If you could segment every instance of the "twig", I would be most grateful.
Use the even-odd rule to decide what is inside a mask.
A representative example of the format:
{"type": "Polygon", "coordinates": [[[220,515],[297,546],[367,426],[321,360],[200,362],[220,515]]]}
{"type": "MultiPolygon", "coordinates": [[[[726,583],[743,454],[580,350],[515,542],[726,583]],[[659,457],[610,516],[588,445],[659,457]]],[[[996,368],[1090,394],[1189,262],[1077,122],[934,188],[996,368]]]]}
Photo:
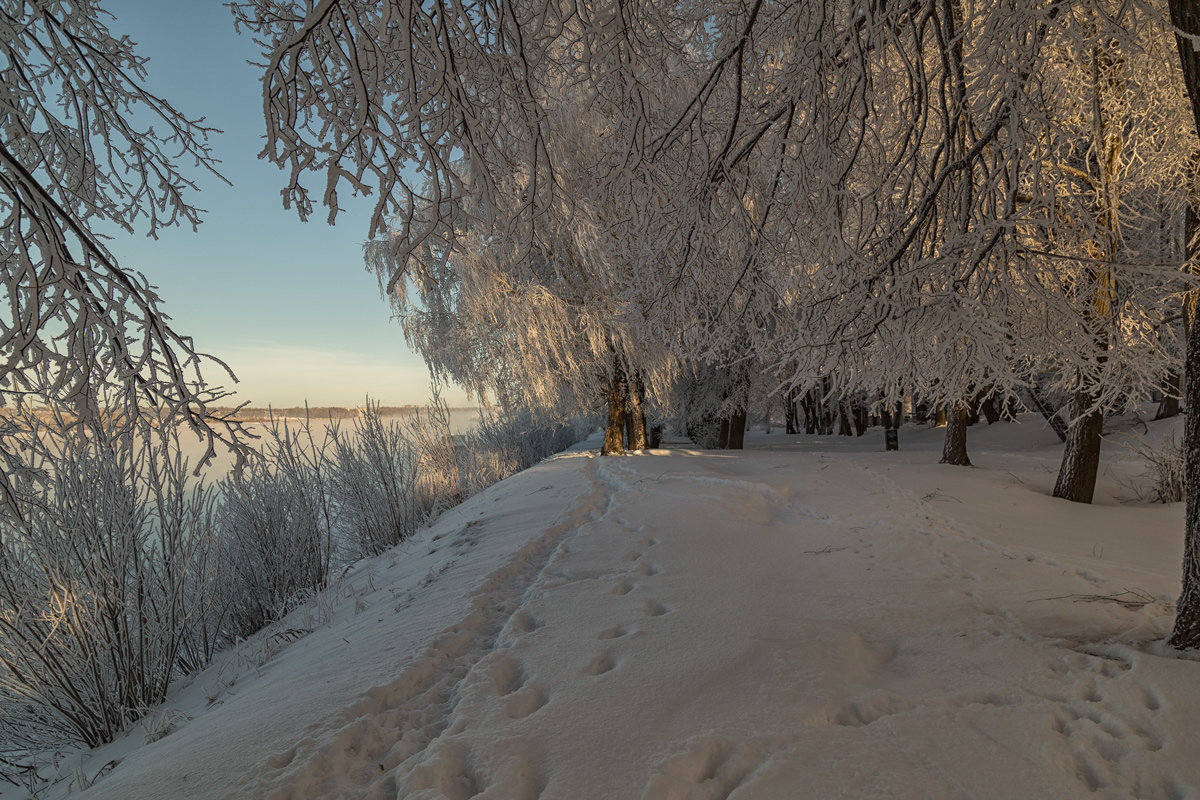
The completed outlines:
{"type": "Polygon", "coordinates": [[[1110,602],[1115,603],[1125,608],[1139,609],[1157,602],[1156,598],[1144,590],[1138,589],[1126,589],[1109,595],[1089,594],[1073,594],[1043,598],[1036,598],[1027,602],[1069,599],[1075,602],[1110,602]]]}

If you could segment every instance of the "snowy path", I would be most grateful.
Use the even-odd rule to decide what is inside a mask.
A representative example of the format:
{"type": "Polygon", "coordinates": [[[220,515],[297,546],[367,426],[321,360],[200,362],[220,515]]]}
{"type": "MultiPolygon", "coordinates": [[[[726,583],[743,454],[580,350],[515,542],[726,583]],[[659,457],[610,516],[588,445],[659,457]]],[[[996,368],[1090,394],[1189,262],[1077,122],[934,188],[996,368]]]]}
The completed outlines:
{"type": "Polygon", "coordinates": [[[641,798],[645,800],[872,797],[1196,797],[1200,766],[1188,721],[1200,714],[1199,665],[1129,647],[1162,636],[1171,614],[1161,602],[1134,609],[1065,597],[1117,593],[1132,580],[1157,595],[1175,591],[1167,570],[1072,559],[1069,541],[1031,550],[1021,514],[1042,496],[1026,488],[1006,497],[1007,510],[945,498],[997,491],[995,474],[880,460],[879,454],[832,455],[786,449],[730,454],[663,453],[633,458],[565,457],[542,465],[470,501],[413,546],[413,563],[389,580],[382,567],[354,601],[367,610],[314,632],[265,667],[258,683],[223,701],[230,714],[201,714],[175,734],[137,751],[84,797],[196,797],[465,799],[641,798]],[[239,749],[219,745],[248,728],[255,733],[239,749]]]}

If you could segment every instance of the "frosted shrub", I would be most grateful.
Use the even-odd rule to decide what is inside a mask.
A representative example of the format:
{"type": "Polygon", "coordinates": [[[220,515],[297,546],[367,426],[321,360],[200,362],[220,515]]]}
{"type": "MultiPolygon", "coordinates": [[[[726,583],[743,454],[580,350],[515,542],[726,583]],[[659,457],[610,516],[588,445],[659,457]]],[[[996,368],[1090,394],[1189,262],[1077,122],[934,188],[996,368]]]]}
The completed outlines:
{"type": "Polygon", "coordinates": [[[172,432],[141,422],[99,422],[75,425],[60,417],[45,425],[29,414],[20,433],[6,437],[6,448],[22,448],[36,469],[18,475],[13,485],[25,519],[5,518],[0,524],[0,766],[17,767],[13,756],[73,742],[94,746],[110,740],[166,694],[182,653],[198,658],[190,623],[204,615],[210,597],[191,566],[207,558],[213,492],[192,482],[172,432]]]}
{"type": "Polygon", "coordinates": [[[548,456],[566,449],[584,438],[597,425],[596,421],[578,418],[564,422],[540,415],[528,409],[521,409],[514,411],[498,411],[482,414],[476,428],[462,440],[459,453],[473,489],[478,490],[537,463],[548,456]]]}
{"type": "Polygon", "coordinates": [[[1140,500],[1165,503],[1180,502],[1185,499],[1185,484],[1184,453],[1181,445],[1173,435],[1168,442],[1156,443],[1141,435],[1131,434],[1125,445],[1128,450],[1145,461],[1147,469],[1133,480],[1130,486],[1140,500]]]}
{"type": "Polygon", "coordinates": [[[462,457],[464,445],[456,441],[452,431],[451,416],[447,405],[435,390],[432,400],[424,409],[419,409],[409,418],[406,428],[406,435],[412,446],[416,479],[416,491],[428,516],[435,515],[459,503],[467,497],[464,479],[462,457]]]}
{"type": "Polygon", "coordinates": [[[261,458],[253,459],[247,470],[224,479],[220,485],[220,505],[217,517],[220,543],[219,563],[216,568],[225,604],[217,611],[223,621],[219,631],[227,640],[247,636],[286,613],[297,598],[322,589],[328,578],[334,553],[334,507],[331,495],[333,478],[324,443],[318,445],[308,420],[295,427],[273,420],[261,458]]]}
{"type": "Polygon", "coordinates": [[[330,428],[333,456],[332,485],[340,512],[341,529],[351,552],[360,556],[378,554],[412,535],[426,519],[416,491],[413,449],[400,423],[395,420],[384,421],[377,405],[368,402],[366,413],[358,416],[348,434],[335,427],[330,428]]]}

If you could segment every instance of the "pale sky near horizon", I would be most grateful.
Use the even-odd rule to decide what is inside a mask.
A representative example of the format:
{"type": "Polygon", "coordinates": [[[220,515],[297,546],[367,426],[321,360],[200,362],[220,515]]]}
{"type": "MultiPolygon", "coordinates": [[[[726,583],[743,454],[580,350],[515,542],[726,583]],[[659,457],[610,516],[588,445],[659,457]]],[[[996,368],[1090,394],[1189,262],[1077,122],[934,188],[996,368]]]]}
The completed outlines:
{"type": "MultiPolygon", "coordinates": [[[[363,265],[361,250],[369,225],[368,201],[350,197],[335,226],[328,226],[323,207],[302,224],[294,211],[283,211],[279,193],[286,175],[258,157],[263,135],[260,71],[245,62],[259,55],[249,35],[234,33],[232,12],[218,0],[103,0],[102,7],[117,18],[105,21],[113,35],[127,34],[137,43],[137,53],[149,57],[147,87],[190,117],[207,117],[206,123],[223,131],[210,140],[231,188],[206,173],[192,172],[201,189],[191,201],[208,212],[197,232],[173,228],[152,241],[141,228],[137,236],[118,236],[109,244],[122,265],[144,273],[158,289],[176,331],[193,337],[198,350],[224,359],[239,377],[236,400],[254,404],[358,406],[366,395],[386,405],[421,404],[429,397],[429,375],[421,358],[409,350],[374,277],[363,265]]],[[[455,387],[442,394],[451,405],[466,405],[465,393],[455,387]]],[[[210,382],[231,385],[215,368],[205,371],[210,382]]]]}

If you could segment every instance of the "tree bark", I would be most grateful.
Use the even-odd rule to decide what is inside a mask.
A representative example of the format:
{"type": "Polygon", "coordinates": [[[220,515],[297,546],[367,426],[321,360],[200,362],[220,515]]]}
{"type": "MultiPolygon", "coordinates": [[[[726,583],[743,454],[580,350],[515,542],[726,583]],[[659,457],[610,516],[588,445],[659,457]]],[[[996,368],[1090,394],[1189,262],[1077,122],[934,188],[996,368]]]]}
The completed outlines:
{"type": "Polygon", "coordinates": [[[802,400],[803,408],[805,415],[805,433],[809,435],[817,433],[818,417],[818,404],[815,397],[816,392],[815,389],[810,389],[804,396],[802,400]]]}
{"type": "Polygon", "coordinates": [[[623,440],[625,423],[625,409],[627,390],[624,372],[619,363],[615,367],[607,395],[608,409],[608,418],[601,455],[624,454],[623,440]]]}
{"type": "Polygon", "coordinates": [[[930,417],[930,410],[929,405],[925,400],[914,401],[913,410],[913,419],[914,423],[921,424],[927,423],[930,417]]]}
{"type": "Polygon", "coordinates": [[[852,436],[853,432],[851,426],[851,416],[849,403],[841,402],[839,405],[839,435],[846,436],[852,436]]]}
{"type": "Polygon", "coordinates": [[[785,404],[786,430],[786,434],[798,434],[800,431],[799,416],[800,413],[796,396],[793,390],[789,390],[785,395],[784,400],[785,404]]]}
{"type": "Polygon", "coordinates": [[[946,433],[944,443],[943,453],[940,463],[961,466],[971,466],[967,451],[967,427],[969,416],[969,409],[965,403],[959,403],[954,405],[947,415],[946,433]]]}
{"type": "MultiPolygon", "coordinates": [[[[1185,315],[1189,322],[1187,329],[1183,392],[1185,407],[1183,442],[1185,463],[1185,516],[1184,549],[1181,592],[1177,602],[1177,615],[1169,643],[1178,649],[1200,647],[1200,326],[1196,317],[1197,307],[1200,303],[1200,290],[1192,289],[1187,292],[1187,301],[1185,315]]],[[[1195,30],[1200,33],[1200,24],[1196,24],[1195,30]]],[[[1185,47],[1184,42],[1178,42],[1181,49],[1185,47]]]]}
{"type": "Polygon", "coordinates": [[[744,449],[744,439],[747,421],[747,410],[743,408],[733,414],[723,422],[723,430],[726,436],[725,449],[744,449]]]}
{"type": "Polygon", "coordinates": [[[1056,409],[1051,408],[1044,399],[1036,386],[1032,385],[1029,388],[1029,396],[1032,404],[1037,411],[1042,414],[1047,423],[1063,443],[1067,440],[1068,433],[1067,426],[1058,414],[1056,409]]]}
{"type": "Polygon", "coordinates": [[[852,409],[855,431],[855,435],[860,437],[864,435],[868,427],[868,413],[866,407],[860,404],[853,404],[852,409]]]}
{"type": "MultiPolygon", "coordinates": [[[[1182,588],[1177,604],[1177,615],[1170,643],[1179,649],[1200,646],[1200,323],[1196,318],[1198,299],[1196,288],[1187,292],[1185,308],[1186,338],[1183,403],[1186,410],[1183,445],[1185,456],[1186,494],[1185,529],[1182,588]]],[[[1184,34],[1175,36],[1187,89],[1191,100],[1196,129],[1200,132],[1200,51],[1188,37],[1200,36],[1200,8],[1194,0],[1168,0],[1172,24],[1184,34]]],[[[1194,261],[1193,242],[1198,225],[1195,210],[1189,203],[1186,228],[1188,262],[1194,261]]],[[[1189,270],[1194,272],[1196,268],[1189,263],[1189,270]]]]}
{"type": "Polygon", "coordinates": [[[989,425],[993,424],[999,421],[1000,415],[995,406],[993,395],[990,393],[983,398],[980,408],[983,415],[986,419],[989,425]]]}
{"type": "Polygon", "coordinates": [[[1092,394],[1082,390],[1076,392],[1072,400],[1071,415],[1075,421],[1068,429],[1063,458],[1052,496],[1080,503],[1092,503],[1100,459],[1103,413],[1097,410],[1084,413],[1093,403],[1095,398],[1092,394]]]}
{"type": "Polygon", "coordinates": [[[636,375],[633,379],[626,381],[627,387],[627,401],[625,411],[625,424],[628,449],[635,451],[644,451],[647,447],[647,434],[646,419],[643,406],[644,394],[644,385],[640,375],[636,375]]]}
{"type": "Polygon", "coordinates": [[[1171,371],[1164,382],[1164,395],[1153,419],[1159,420],[1177,416],[1180,412],[1181,408],[1179,399],[1182,377],[1178,371],[1171,371]]]}

